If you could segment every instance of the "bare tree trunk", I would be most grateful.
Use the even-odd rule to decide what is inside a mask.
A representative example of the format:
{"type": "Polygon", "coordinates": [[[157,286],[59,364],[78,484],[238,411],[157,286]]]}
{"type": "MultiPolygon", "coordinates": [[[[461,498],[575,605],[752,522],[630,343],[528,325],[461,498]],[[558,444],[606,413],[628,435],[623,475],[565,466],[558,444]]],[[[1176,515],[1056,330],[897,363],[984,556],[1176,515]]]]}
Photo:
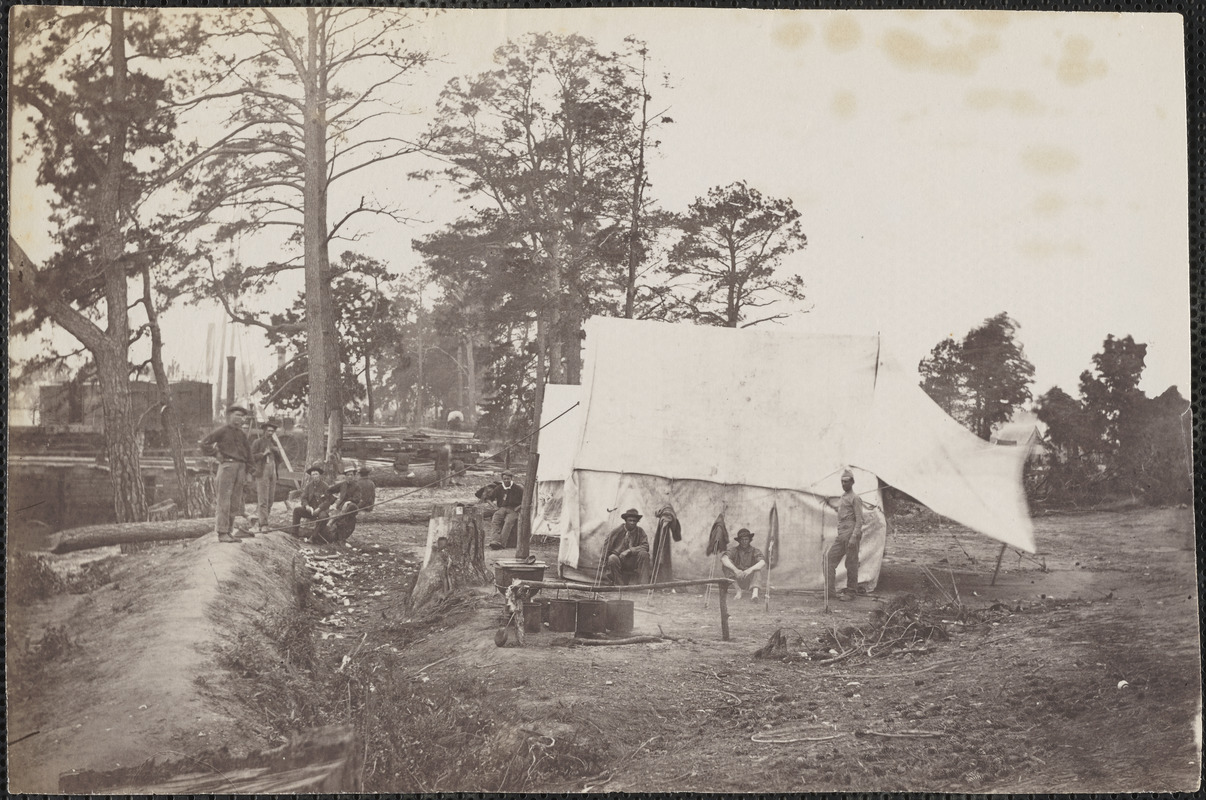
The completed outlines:
{"type": "MultiPolygon", "coordinates": [[[[97,212],[99,248],[104,263],[106,295],[107,339],[99,350],[93,353],[101,386],[106,445],[113,484],[116,519],[120,522],[142,520],[146,513],[145,488],[141,473],[135,422],[133,418],[129,385],[128,344],[129,340],[128,291],[124,260],[125,244],[121,229],[121,188],[127,144],[127,130],[124,124],[114,121],[110,137],[105,170],[100,181],[97,212]]],[[[114,8],[111,12],[111,34],[112,104],[118,108],[126,101],[127,61],[123,9],[114,8]]]]}
{"type": "Polygon", "coordinates": [[[416,330],[418,343],[417,356],[417,376],[414,405],[414,423],[415,427],[422,426],[425,413],[424,399],[424,365],[425,345],[423,335],[423,310],[421,300],[416,311],[416,330]]]}
{"type": "Polygon", "coordinates": [[[532,434],[529,440],[527,473],[525,477],[523,501],[518,522],[518,529],[516,559],[525,559],[529,556],[531,531],[531,512],[536,486],[536,476],[539,454],[539,429],[542,410],[546,378],[544,366],[547,336],[538,316],[537,323],[537,346],[535,400],[532,415],[532,434]]]}
{"type": "Polygon", "coordinates": [[[101,390],[101,399],[105,433],[106,454],[111,475],[116,521],[121,522],[141,521],[146,518],[145,486],[141,473],[140,458],[128,379],[128,360],[124,351],[116,354],[106,354],[97,358],[97,373],[101,390]]]}
{"type": "Polygon", "coordinates": [[[465,354],[465,346],[463,341],[458,345],[456,362],[457,370],[456,403],[456,408],[464,414],[465,408],[464,368],[465,354]]]}
{"type": "Polygon", "coordinates": [[[364,359],[365,363],[364,371],[366,391],[367,420],[370,425],[374,423],[373,387],[372,384],[370,356],[366,350],[364,359]]]}
{"type": "Polygon", "coordinates": [[[169,450],[173,463],[180,500],[179,506],[185,516],[189,516],[189,478],[183,437],[180,419],[173,401],[170,385],[163,363],[162,351],[163,347],[162,336],[152,291],[149,265],[143,264],[143,301],[147,316],[151,339],[151,363],[162,405],[161,422],[167,437],[169,450]]]}
{"type": "Polygon", "coordinates": [[[468,389],[468,402],[465,410],[466,426],[471,429],[476,427],[477,415],[478,395],[475,356],[474,336],[466,334],[465,339],[466,365],[468,389]]]}
{"type": "Polygon", "coordinates": [[[325,283],[327,255],[325,116],[318,79],[319,63],[317,50],[319,34],[316,9],[306,10],[308,24],[305,72],[300,76],[304,92],[303,144],[304,148],[304,254],[305,272],[306,348],[309,364],[307,444],[307,461],[319,460],[327,452],[326,439],[331,392],[328,360],[330,349],[327,340],[326,307],[329,303],[329,285],[325,283]]]}
{"type": "Polygon", "coordinates": [[[645,148],[648,129],[648,109],[649,95],[646,89],[645,58],[642,52],[641,90],[642,98],[637,157],[637,162],[633,178],[632,199],[630,211],[630,223],[628,257],[628,266],[624,314],[625,318],[632,319],[634,314],[637,274],[640,257],[640,211],[643,204],[643,196],[645,184],[645,148]]]}

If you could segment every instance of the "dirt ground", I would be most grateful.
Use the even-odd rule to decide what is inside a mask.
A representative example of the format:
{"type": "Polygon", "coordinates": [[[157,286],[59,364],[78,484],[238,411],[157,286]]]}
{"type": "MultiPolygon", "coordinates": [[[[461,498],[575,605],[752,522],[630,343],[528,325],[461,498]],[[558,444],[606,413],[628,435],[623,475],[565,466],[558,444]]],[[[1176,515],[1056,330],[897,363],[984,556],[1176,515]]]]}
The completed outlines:
{"type": "MultiPolygon", "coordinates": [[[[999,547],[990,540],[925,513],[896,520],[876,593],[825,612],[821,594],[772,592],[770,604],[730,601],[732,640],[721,641],[716,598],[692,593],[636,595],[635,632],[667,636],[663,642],[609,647],[570,646],[569,634],[528,634],[525,648],[496,647],[493,635],[505,618],[499,594],[485,586],[422,627],[405,620],[405,594],[422,559],[426,528],[362,518],[348,548],[298,547],[292,540],[261,537],[255,545],[205,550],[231,560],[223,587],[238,585],[237,572],[261,545],[268,583],[284,564],[317,564],[319,602],[311,605],[316,669],[331,678],[336,711],[358,721],[366,740],[366,791],[842,791],[1048,792],[1193,791],[1201,773],[1201,693],[1193,511],[1172,508],[1043,517],[1036,521],[1037,555],[1006,553],[995,586],[990,585],[999,547]],[[949,633],[881,657],[858,653],[826,665],[825,632],[863,624],[905,595],[915,595],[949,633]],[[757,660],[753,654],[779,629],[800,649],[791,659],[757,660]],[[958,589],[959,607],[945,602],[958,589]]],[[[9,637],[60,629],[76,655],[41,666],[33,691],[14,702],[10,683],[9,742],[31,729],[42,733],[9,747],[12,767],[45,777],[71,760],[72,742],[105,742],[104,714],[161,714],[129,753],[195,746],[201,732],[241,745],[270,741],[289,720],[263,714],[194,675],[214,675],[214,664],[192,663],[222,643],[167,642],[174,652],[143,652],[169,619],[154,603],[156,582],[198,581],[208,560],[177,546],[117,558],[112,583],[79,595],[63,594],[29,605],[9,637]],[[189,674],[187,696],[161,695],[143,711],[148,686],[124,684],[117,675],[151,657],[158,672],[189,674]],[[50,741],[66,755],[38,768],[50,741]]],[[[230,597],[250,610],[287,602],[262,588],[260,597],[230,597]]],[[[189,625],[220,641],[229,624],[192,618],[189,625]]],[[[408,503],[473,498],[459,489],[413,496],[408,503]]],[[[555,570],[556,542],[533,548],[555,570]]],[[[185,593],[171,602],[177,616],[189,606],[185,593]]],[[[55,791],[31,780],[29,791],[55,791]]]]}

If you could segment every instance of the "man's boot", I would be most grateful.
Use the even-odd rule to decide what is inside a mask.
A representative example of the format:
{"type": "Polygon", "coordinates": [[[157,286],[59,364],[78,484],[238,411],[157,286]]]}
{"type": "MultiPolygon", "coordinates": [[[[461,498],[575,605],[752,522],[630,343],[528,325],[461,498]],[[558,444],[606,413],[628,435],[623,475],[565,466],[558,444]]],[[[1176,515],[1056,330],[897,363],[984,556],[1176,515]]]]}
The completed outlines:
{"type": "Polygon", "coordinates": [[[221,543],[241,543],[239,539],[236,538],[229,533],[220,533],[217,540],[221,543]]]}

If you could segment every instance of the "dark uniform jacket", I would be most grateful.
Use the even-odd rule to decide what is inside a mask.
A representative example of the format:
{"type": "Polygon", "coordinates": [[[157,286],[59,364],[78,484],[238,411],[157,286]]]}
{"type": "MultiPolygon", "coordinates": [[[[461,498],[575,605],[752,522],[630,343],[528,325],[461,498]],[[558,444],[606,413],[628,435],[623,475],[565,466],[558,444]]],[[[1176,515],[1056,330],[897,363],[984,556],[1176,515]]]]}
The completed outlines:
{"type": "Polygon", "coordinates": [[[375,484],[369,477],[362,477],[357,480],[360,492],[361,502],[357,505],[363,508],[370,508],[375,505],[375,484]]]}
{"type": "Polygon", "coordinates": [[[618,555],[627,549],[642,550],[648,555],[649,547],[647,533],[638,525],[630,531],[622,524],[609,535],[604,553],[605,558],[612,554],[618,555]]]}
{"type": "Polygon", "coordinates": [[[362,504],[362,498],[358,478],[343,478],[330,485],[325,492],[328,496],[333,498],[337,509],[341,507],[347,502],[351,502],[359,508],[362,504]]]}
{"type": "Polygon", "coordinates": [[[327,495],[328,485],[322,477],[309,477],[301,490],[300,501],[303,505],[313,509],[318,510],[329,504],[327,495]]]}
{"type": "Polygon", "coordinates": [[[515,483],[508,489],[503,487],[502,483],[498,483],[493,490],[489,491],[484,495],[484,499],[494,502],[499,508],[516,509],[521,507],[523,499],[523,489],[519,484],[515,483]]]}
{"type": "Polygon", "coordinates": [[[218,459],[223,462],[242,462],[251,467],[252,457],[250,443],[246,434],[241,427],[227,424],[216,429],[202,439],[201,444],[202,450],[208,453],[216,452],[218,459]]]}

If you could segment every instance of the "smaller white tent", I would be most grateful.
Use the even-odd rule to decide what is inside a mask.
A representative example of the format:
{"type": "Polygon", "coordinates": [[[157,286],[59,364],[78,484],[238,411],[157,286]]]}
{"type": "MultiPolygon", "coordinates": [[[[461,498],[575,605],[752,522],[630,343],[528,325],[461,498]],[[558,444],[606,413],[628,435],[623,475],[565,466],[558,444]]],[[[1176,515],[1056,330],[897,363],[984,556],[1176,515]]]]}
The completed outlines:
{"type": "Polygon", "coordinates": [[[539,458],[536,475],[536,489],[533,494],[531,531],[534,536],[561,536],[565,521],[562,514],[564,483],[571,471],[580,423],[578,412],[581,387],[576,385],[546,384],[544,394],[538,443],[539,458]]]}

